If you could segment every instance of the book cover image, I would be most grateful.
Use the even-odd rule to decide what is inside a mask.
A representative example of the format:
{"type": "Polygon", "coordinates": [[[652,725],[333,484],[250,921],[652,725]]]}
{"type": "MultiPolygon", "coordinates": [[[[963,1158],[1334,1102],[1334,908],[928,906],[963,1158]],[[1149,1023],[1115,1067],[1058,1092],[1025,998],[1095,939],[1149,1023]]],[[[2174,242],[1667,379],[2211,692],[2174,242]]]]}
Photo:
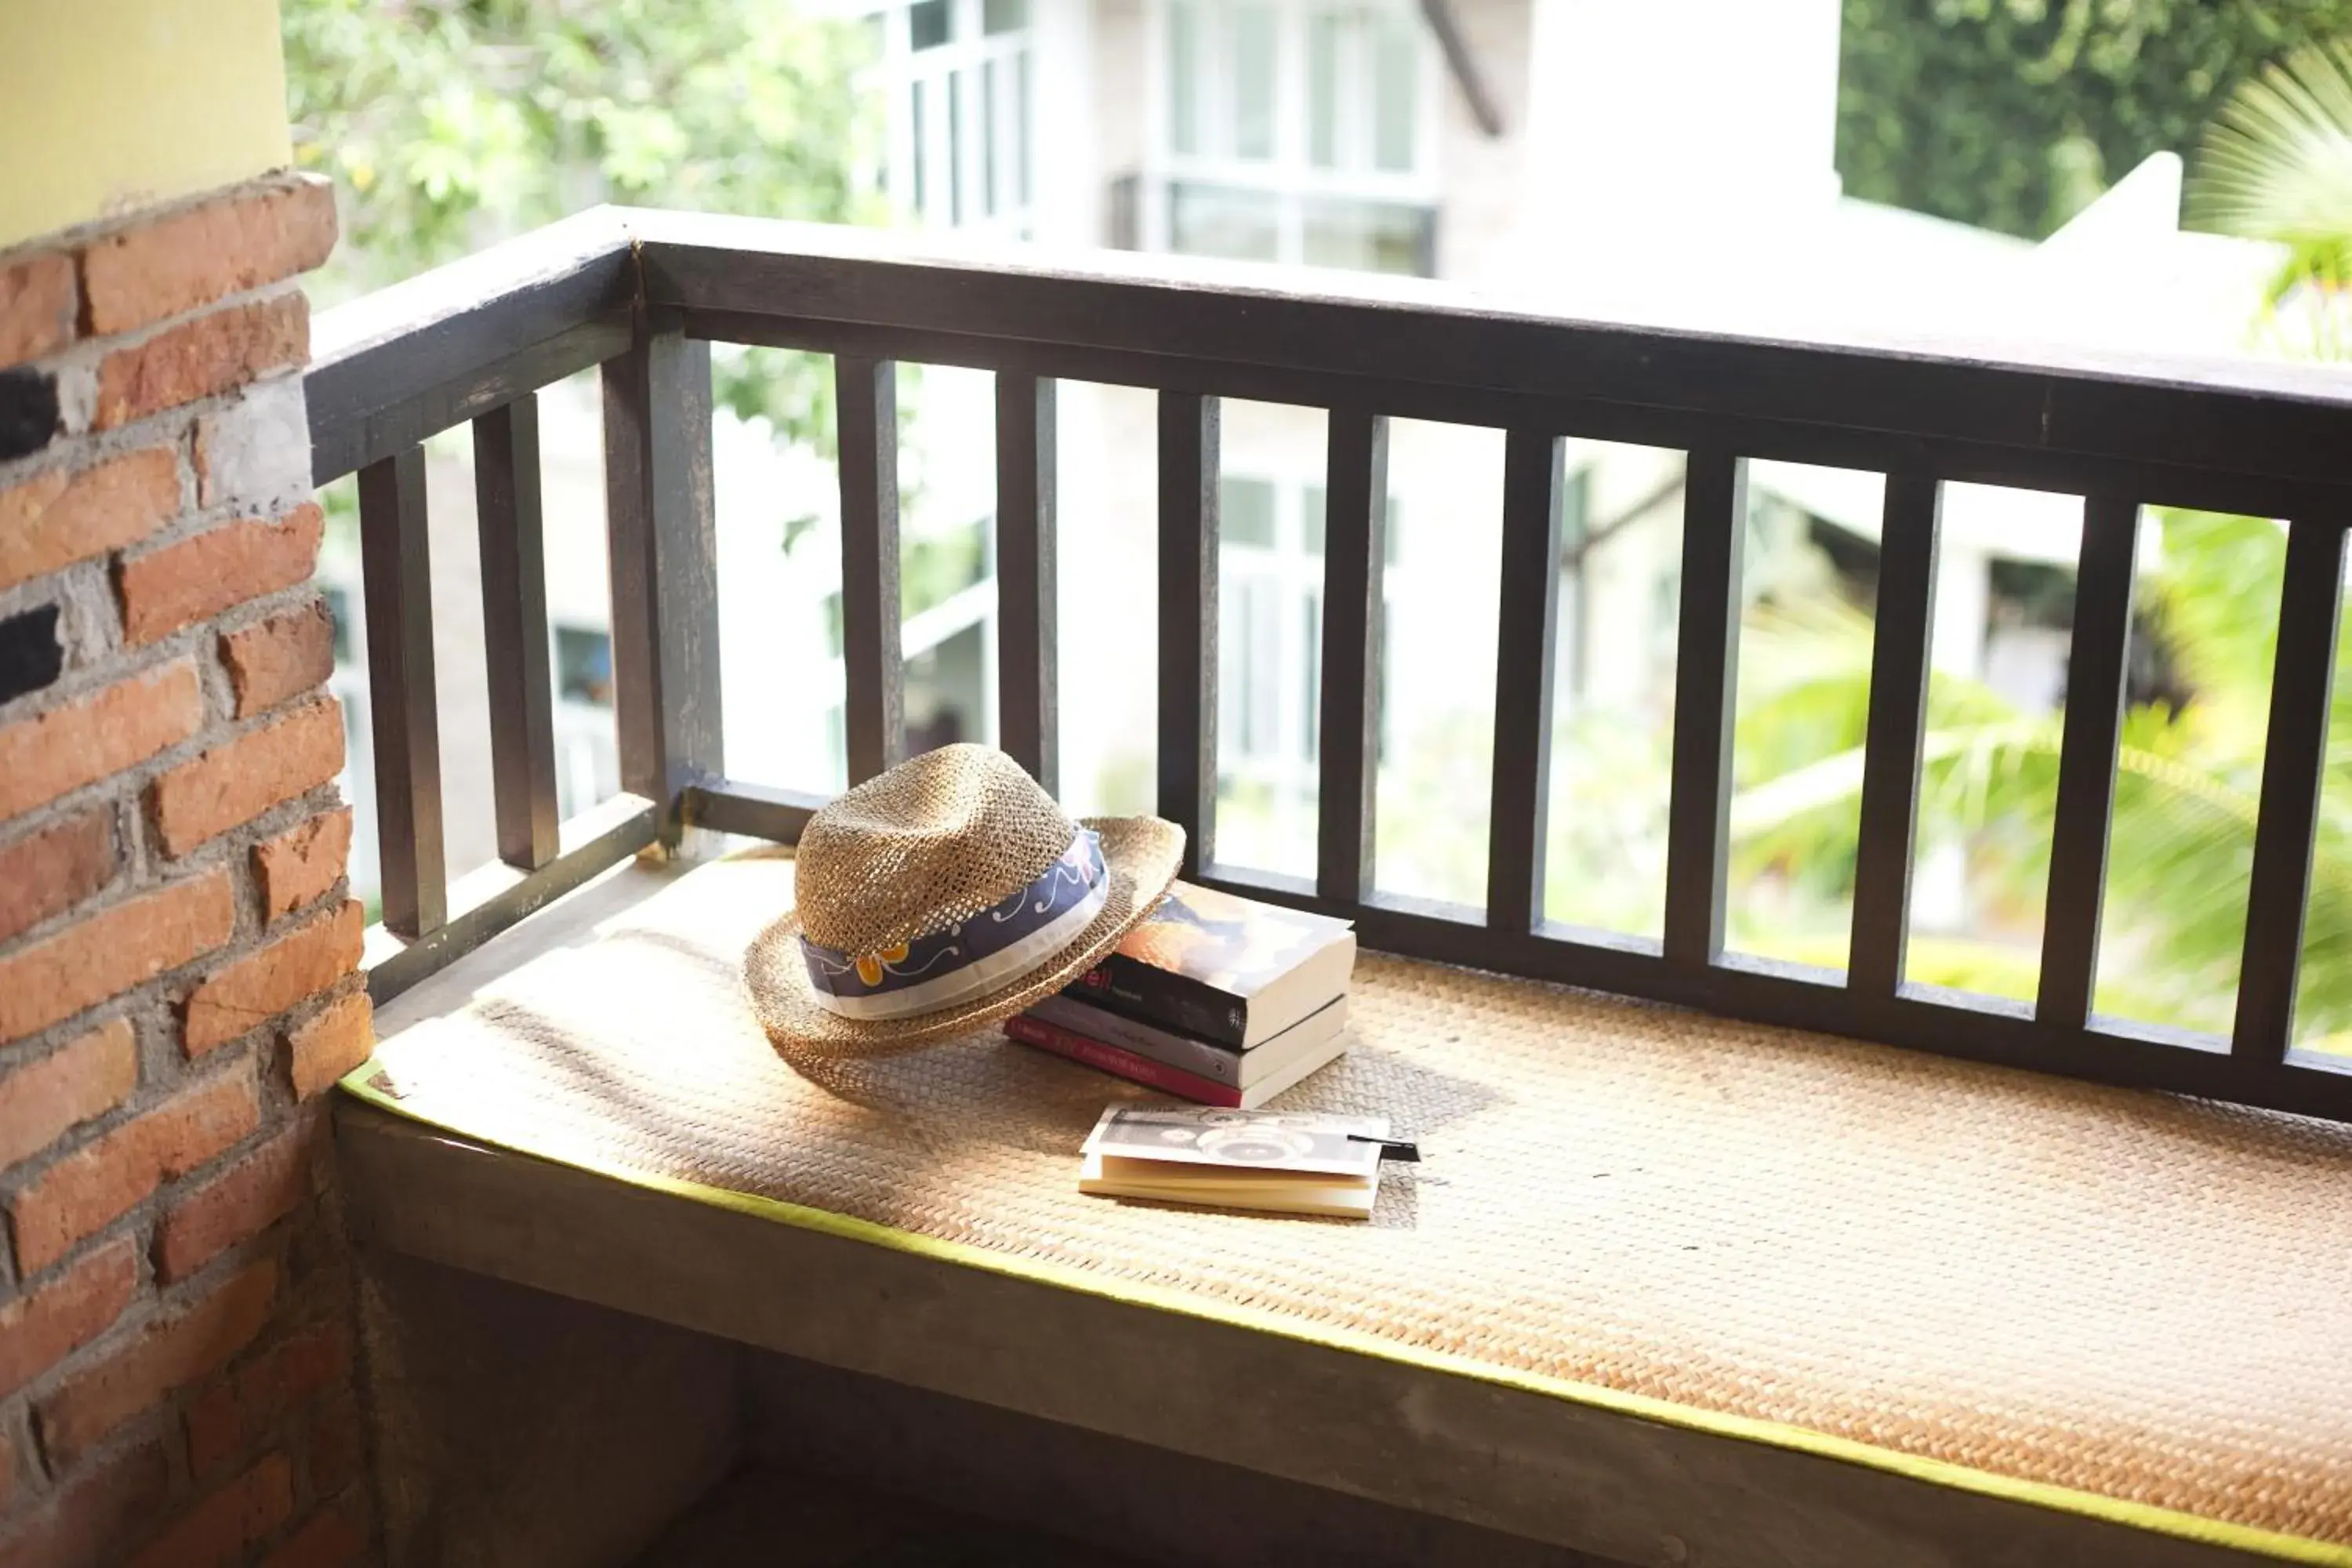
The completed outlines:
{"type": "Polygon", "coordinates": [[[1085,1152],[1105,1156],[1204,1166],[1298,1172],[1368,1177],[1377,1173],[1382,1138],[1390,1131],[1387,1118],[1226,1110],[1116,1107],[1107,1110],[1085,1145],[1085,1152]]]}
{"type": "Polygon", "coordinates": [[[1349,931],[1347,922],[1324,916],[1261,904],[1178,880],[1156,908],[1121,941],[1116,952],[1151,967],[1185,976],[1237,997],[1249,997],[1349,931]]]}

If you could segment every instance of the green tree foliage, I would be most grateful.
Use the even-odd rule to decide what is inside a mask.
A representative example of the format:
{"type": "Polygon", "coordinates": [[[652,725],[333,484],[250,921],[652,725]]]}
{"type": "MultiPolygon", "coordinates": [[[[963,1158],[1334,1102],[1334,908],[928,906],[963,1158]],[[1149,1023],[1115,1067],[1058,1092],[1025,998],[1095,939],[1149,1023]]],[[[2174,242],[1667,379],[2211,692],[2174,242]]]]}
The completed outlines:
{"type": "Polygon", "coordinates": [[[2352,0],[1844,0],[1836,162],[1849,194],[2032,237],[2048,234],[2153,152],[2190,153],[2231,91],[2265,64],[2310,41],[2352,36],[2352,0]]]}
{"type": "MultiPolygon", "coordinates": [[[[2286,540],[2277,524],[2255,519],[2171,510],[2161,514],[2161,568],[2141,581],[2142,634],[2164,644],[2191,695],[2184,701],[2138,703],[2126,712],[2119,751],[2104,941],[2126,962],[2102,973],[2100,1007],[2147,1019],[2226,1033],[2239,971],[2286,540]]],[[[1868,621],[1832,601],[1752,615],[1743,636],[1761,645],[1762,687],[1739,715],[1739,789],[1731,810],[1735,860],[1750,872],[1774,867],[1832,897],[1851,887],[1870,658],[1868,621]]],[[[1939,673],[1931,679],[1923,750],[1920,842],[1965,842],[1979,901],[2010,907],[2031,923],[2046,881],[2062,721],[2023,716],[1990,689],[1939,673]]],[[[2352,682],[2339,682],[2334,697],[2298,1010],[2298,1031],[2307,1039],[2352,1036],[2352,682]]],[[[1913,941],[1913,978],[2031,999],[2036,969],[2031,951],[1926,937],[1913,941]]],[[[1841,963],[1842,942],[1817,952],[1799,934],[1783,956],[1841,963]]],[[[2339,630],[2338,667],[2352,661],[2350,626],[2339,630]]]]}
{"type": "MultiPolygon", "coordinates": [[[[330,299],[396,280],[602,201],[837,222],[871,216],[870,157],[855,79],[869,45],[854,25],[813,20],[785,0],[285,0],[283,14],[289,105],[299,162],[335,179],[345,237],[323,286],[330,299]]],[[[716,392],[744,417],[766,415],[786,437],[830,439],[830,384],[803,357],[754,351],[720,356],[716,392]]]]}
{"type": "Polygon", "coordinates": [[[2267,300],[2274,313],[2285,308],[2299,311],[2309,326],[2312,346],[2323,358],[2352,355],[2352,321],[2347,321],[2347,300],[2352,300],[2352,37],[2333,45],[2301,49],[2242,83],[2209,130],[2187,197],[2191,218],[2218,232],[2277,243],[2286,253],[2267,300]]]}

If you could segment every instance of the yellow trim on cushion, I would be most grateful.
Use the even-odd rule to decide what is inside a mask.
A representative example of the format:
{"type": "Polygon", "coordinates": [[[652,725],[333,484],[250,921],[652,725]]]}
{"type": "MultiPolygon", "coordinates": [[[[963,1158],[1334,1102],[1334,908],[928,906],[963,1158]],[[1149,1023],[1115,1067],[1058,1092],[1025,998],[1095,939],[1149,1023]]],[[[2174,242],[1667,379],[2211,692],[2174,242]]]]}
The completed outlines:
{"type": "Polygon", "coordinates": [[[555,1157],[424,1115],[368,1084],[381,1065],[373,1058],[341,1080],[340,1088],[368,1104],[415,1121],[633,1185],[800,1228],[1030,1281],[1532,1393],[1711,1436],[1749,1441],[1872,1468],[1946,1488],[2044,1508],[2291,1563],[2352,1568],[2352,1548],[1917,1456],[1787,1424],[1723,1413],[1399,1343],[1363,1331],[1301,1324],[1264,1310],[1195,1298],[1181,1290],[1105,1279],[1079,1268],[1019,1258],[804,1205],[610,1164],[555,1157]]]}

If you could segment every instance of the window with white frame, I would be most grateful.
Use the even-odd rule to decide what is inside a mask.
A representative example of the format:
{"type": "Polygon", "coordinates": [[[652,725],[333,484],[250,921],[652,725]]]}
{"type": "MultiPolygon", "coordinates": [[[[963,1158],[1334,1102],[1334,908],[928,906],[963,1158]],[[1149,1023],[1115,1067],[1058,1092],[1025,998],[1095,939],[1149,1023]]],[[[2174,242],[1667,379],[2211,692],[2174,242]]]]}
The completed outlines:
{"type": "Polygon", "coordinates": [[[1139,237],[1149,247],[1242,258],[1426,274],[1434,268],[1438,77],[1418,15],[1405,4],[1333,4],[1328,0],[1160,0],[1156,49],[1160,94],[1139,237]]]}
{"type": "Polygon", "coordinates": [[[1033,72],[1028,0],[917,0],[873,13],[879,45],[876,80],[887,106],[887,157],[883,181],[893,208],[903,219],[935,227],[984,227],[1026,237],[1032,195],[1033,72]]]}
{"type": "MultiPolygon", "coordinates": [[[[1319,756],[1321,620],[1326,499],[1323,486],[1228,475],[1220,483],[1220,648],[1219,756],[1221,767],[1237,778],[1255,779],[1311,795],[1319,756]]],[[[1388,498],[1385,567],[1395,564],[1400,534],[1397,500],[1388,498]]],[[[1382,750],[1385,746],[1385,701],[1381,701],[1382,750]]]]}

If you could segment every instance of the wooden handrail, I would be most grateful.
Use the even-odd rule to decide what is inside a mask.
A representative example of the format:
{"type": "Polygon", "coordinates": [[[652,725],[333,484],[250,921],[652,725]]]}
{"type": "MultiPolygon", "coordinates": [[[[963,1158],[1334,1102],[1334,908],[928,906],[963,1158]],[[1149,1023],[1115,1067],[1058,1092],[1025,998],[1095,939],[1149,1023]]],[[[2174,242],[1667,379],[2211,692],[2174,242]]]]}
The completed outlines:
{"type": "MultiPolygon", "coordinates": [[[[1119,254],[1063,260],[946,248],[900,233],[603,207],[322,317],[309,392],[318,479],[367,468],[370,656],[401,677],[376,682],[387,910],[400,933],[449,956],[500,922],[471,912],[462,944],[442,927],[426,574],[404,479],[425,437],[471,419],[493,472],[482,521],[517,668],[545,618],[511,583],[537,552],[535,496],[516,487],[532,390],[603,364],[624,785],[650,803],[551,860],[543,747],[518,689],[503,700],[525,724],[496,750],[503,855],[524,881],[556,886],[692,821],[793,842],[819,801],[727,781],[719,731],[708,345],[713,340],[830,353],[839,388],[848,757],[856,779],[903,754],[894,362],[972,365],[998,375],[998,547],[1006,618],[999,661],[1008,746],[1050,784],[1056,716],[1052,458],[1057,378],[1140,385],[1159,394],[1159,809],[1189,830],[1188,873],[1213,884],[1353,919],[1367,945],[1969,1058],[2352,1120],[2352,1071],[2288,1047],[2352,489],[2352,377],[2320,367],[1695,332],[1473,305],[1433,284],[1119,254]],[[2289,555],[2235,1044],[2092,1015],[2137,513],[2158,503],[2289,519],[2289,555]],[[2040,1000],[2032,1005],[1937,992],[1902,980],[1941,486],[1953,480],[2048,489],[2088,498],[2040,1000]],[[1765,458],[1886,473],[1886,609],[1874,644],[1850,969],[1809,973],[1724,951],[1724,889],[1748,462],[1765,458]],[[1635,442],[1687,453],[1664,925],[1658,942],[1546,924],[1541,886],[1563,437],[1635,442]],[[1370,866],[1386,421],[1399,416],[1507,431],[1489,888],[1484,910],[1445,909],[1377,892],[1370,866]],[[1234,396],[1305,405],[1329,413],[1321,777],[1328,805],[1311,882],[1222,867],[1215,854],[1219,405],[1234,396]]],[[[429,971],[412,946],[384,985],[429,971]]]]}

